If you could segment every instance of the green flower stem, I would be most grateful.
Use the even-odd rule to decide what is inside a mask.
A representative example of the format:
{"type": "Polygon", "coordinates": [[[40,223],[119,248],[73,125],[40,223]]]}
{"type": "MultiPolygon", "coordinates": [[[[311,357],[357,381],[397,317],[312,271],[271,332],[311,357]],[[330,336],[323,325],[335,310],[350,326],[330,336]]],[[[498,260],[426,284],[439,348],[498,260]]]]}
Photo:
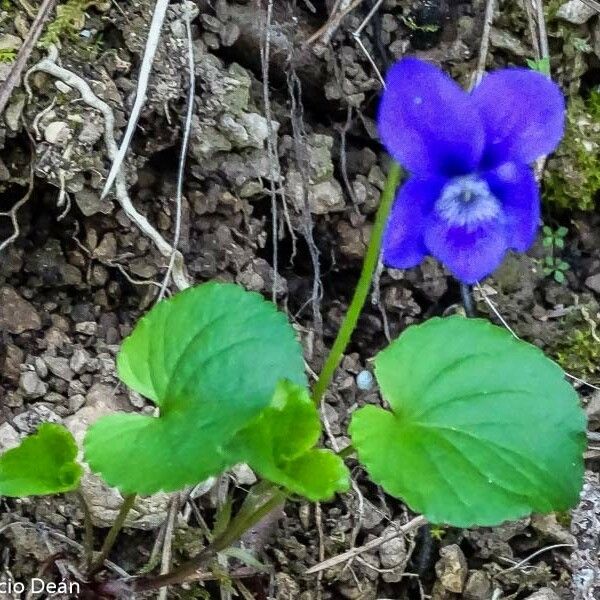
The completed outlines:
{"type": "Polygon", "coordinates": [[[239,539],[242,535],[266,516],[285,502],[286,494],[271,484],[266,483],[262,485],[258,498],[251,502],[251,506],[246,511],[243,507],[223,533],[191,560],[169,573],[154,577],[138,578],[133,584],[132,591],[139,592],[154,590],[169,585],[183,583],[188,580],[194,579],[198,570],[205,566],[207,561],[219,552],[228,548],[239,539]]]}
{"type": "Polygon", "coordinates": [[[340,458],[345,459],[349,457],[356,452],[355,447],[351,444],[336,453],[340,458]]]}
{"type": "Polygon", "coordinates": [[[346,349],[368,295],[379,258],[384,229],[401,176],[401,170],[399,165],[393,163],[389,172],[377,212],[359,280],[346,315],[315,386],[312,395],[314,403],[318,405],[330,383],[346,349]]]}
{"type": "MultiPolygon", "coordinates": [[[[169,573],[154,577],[140,577],[127,581],[106,582],[101,587],[103,591],[113,593],[126,591],[144,592],[193,579],[198,570],[203,567],[210,558],[233,544],[249,529],[260,521],[267,515],[285,502],[286,496],[284,492],[272,484],[265,482],[255,498],[242,508],[223,533],[190,561],[169,573]]],[[[334,374],[346,349],[368,295],[379,258],[384,229],[401,176],[401,168],[394,162],[389,172],[376,216],[359,280],[347,313],[313,391],[313,401],[318,405],[334,374]]],[[[104,545],[101,555],[102,561],[106,558],[121,525],[116,529],[116,521],[104,545]],[[114,538],[110,535],[114,531],[114,538]],[[108,547],[105,554],[104,547],[108,547]]],[[[338,454],[344,458],[350,455],[355,450],[350,446],[338,454]]]]}
{"type": "Polygon", "coordinates": [[[105,560],[107,559],[120,531],[125,523],[126,518],[134,504],[136,498],[136,494],[132,494],[124,497],[124,501],[116,518],[104,541],[102,548],[99,555],[94,562],[90,570],[90,576],[102,569],[105,560]]]}
{"type": "Polygon", "coordinates": [[[94,539],[92,518],[87,503],[83,494],[79,490],[78,495],[84,516],[84,549],[85,571],[91,569],[93,558],[93,539],[94,539]]]}

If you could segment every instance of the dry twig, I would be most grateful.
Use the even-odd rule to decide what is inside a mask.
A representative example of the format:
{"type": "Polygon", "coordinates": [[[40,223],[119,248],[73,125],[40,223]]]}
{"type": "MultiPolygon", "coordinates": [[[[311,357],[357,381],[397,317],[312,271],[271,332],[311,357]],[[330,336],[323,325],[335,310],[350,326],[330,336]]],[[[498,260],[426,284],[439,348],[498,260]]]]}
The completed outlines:
{"type": "Polygon", "coordinates": [[[179,160],[176,193],[176,213],[175,230],[172,250],[167,269],[161,288],[159,295],[158,300],[162,300],[166,292],[175,264],[181,232],[181,223],[182,201],[183,188],[185,165],[191,130],[194,103],[195,85],[194,52],[191,30],[191,15],[189,10],[184,7],[183,9],[188,49],[188,69],[189,84],[188,99],[183,138],[181,148],[179,160]]]}
{"type": "Polygon", "coordinates": [[[13,90],[19,82],[21,75],[32,52],[42,32],[44,24],[48,19],[55,5],[57,0],[44,0],[38,11],[37,15],[19,52],[14,62],[11,70],[6,80],[0,88],[0,115],[3,113],[13,90]]]}
{"type": "Polygon", "coordinates": [[[352,549],[346,552],[321,562],[305,571],[306,575],[317,573],[320,571],[331,568],[363,553],[374,549],[389,541],[416,529],[427,523],[426,519],[422,516],[418,516],[396,530],[381,536],[361,546],[352,549]]]}

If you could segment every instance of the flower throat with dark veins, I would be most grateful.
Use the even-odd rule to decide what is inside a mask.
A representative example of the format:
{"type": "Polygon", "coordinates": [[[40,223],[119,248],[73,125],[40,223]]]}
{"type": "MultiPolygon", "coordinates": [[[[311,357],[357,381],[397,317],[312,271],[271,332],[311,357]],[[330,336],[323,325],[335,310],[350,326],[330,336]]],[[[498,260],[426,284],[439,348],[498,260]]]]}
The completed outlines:
{"type": "Polygon", "coordinates": [[[486,181],[473,174],[452,178],[444,187],[439,198],[435,204],[435,209],[441,217],[447,221],[451,226],[462,227],[469,231],[475,230],[482,224],[498,217],[501,209],[499,201],[492,193],[486,181]]]}

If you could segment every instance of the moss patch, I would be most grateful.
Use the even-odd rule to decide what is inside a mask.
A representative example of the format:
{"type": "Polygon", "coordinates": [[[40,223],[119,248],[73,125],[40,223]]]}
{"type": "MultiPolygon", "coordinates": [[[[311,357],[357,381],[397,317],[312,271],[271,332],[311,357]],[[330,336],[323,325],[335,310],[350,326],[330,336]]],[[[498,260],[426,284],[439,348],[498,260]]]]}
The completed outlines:
{"type": "Polygon", "coordinates": [[[596,199],[600,186],[600,92],[593,91],[586,103],[580,97],[574,97],[569,103],[565,136],[558,150],[548,163],[548,168],[544,176],[544,190],[543,197],[547,205],[569,210],[579,209],[585,211],[593,210],[596,204],[596,199]]]}
{"type": "Polygon", "coordinates": [[[565,371],[593,383],[598,383],[600,380],[600,345],[594,337],[589,325],[584,328],[573,330],[567,337],[564,343],[558,347],[556,353],[557,361],[565,371]]]}

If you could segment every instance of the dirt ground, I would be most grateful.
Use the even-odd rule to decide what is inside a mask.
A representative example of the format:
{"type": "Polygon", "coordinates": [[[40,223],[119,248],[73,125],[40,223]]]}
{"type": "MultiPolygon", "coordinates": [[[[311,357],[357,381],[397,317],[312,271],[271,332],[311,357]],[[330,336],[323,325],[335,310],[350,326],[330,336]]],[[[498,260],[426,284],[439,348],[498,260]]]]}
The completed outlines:
{"type": "MultiPolygon", "coordinates": [[[[384,0],[363,28],[374,1],[358,1],[343,19],[335,18],[348,3],[323,0],[276,0],[269,14],[267,0],[198,0],[191,4],[170,3],[145,103],[126,163],[126,192],[99,198],[110,163],[107,145],[107,115],[94,100],[102,100],[115,121],[109,134],[119,141],[130,113],[154,2],[149,1],[68,0],[51,20],[29,62],[27,84],[15,89],[0,125],[0,450],[10,448],[44,421],[63,423],[80,438],[88,423],[113,410],[152,412],[150,402],[120,385],[115,373],[115,353],[139,316],[153,304],[161,287],[175,230],[177,173],[189,82],[186,15],[190,14],[194,56],[195,100],[185,174],[179,247],[184,259],[169,288],[177,291],[177,273],[192,282],[232,281],[276,299],[301,336],[308,365],[317,372],[340,323],[355,284],[389,162],[377,139],[373,118],[381,83],[378,76],[394,59],[409,53],[437,62],[468,87],[480,59],[487,4],[480,0],[384,0]],[[129,200],[154,228],[151,236],[141,231],[127,206],[129,200]],[[90,86],[84,99],[68,74],[90,86]]],[[[407,539],[398,538],[334,567],[306,575],[307,568],[378,537],[412,518],[409,509],[374,486],[353,459],[349,460],[354,482],[351,492],[328,503],[288,502],[283,513],[244,541],[256,561],[245,564],[234,557],[206,572],[206,582],[170,589],[169,598],[266,598],[307,600],[466,599],[471,600],[600,598],[600,433],[600,391],[575,382],[589,418],[586,486],[581,505],[571,514],[536,516],[493,529],[465,530],[428,526],[407,539]]],[[[568,130],[562,146],[543,166],[544,231],[530,254],[511,257],[476,293],[478,310],[499,323],[490,302],[515,333],[542,348],[575,377],[600,386],[600,210],[600,16],[587,2],[554,0],[543,4],[543,22],[534,0],[498,0],[483,60],[488,69],[543,59],[548,49],[550,70],[568,97],[568,130]],[[549,241],[561,226],[564,244],[549,241]]],[[[430,260],[410,271],[383,270],[322,410],[328,446],[344,448],[349,415],[362,404],[380,402],[377,393],[359,390],[355,378],[379,349],[411,323],[461,310],[459,288],[437,262],[430,260]]],[[[57,579],[82,562],[83,514],[77,495],[0,502],[0,582],[40,575],[57,579]]],[[[175,562],[187,559],[201,547],[219,507],[230,492],[237,501],[256,477],[242,466],[212,486],[187,495],[167,541],[175,562]]],[[[129,575],[159,563],[170,499],[164,495],[138,501],[111,559],[129,575]]],[[[25,0],[0,0],[0,85],[6,76],[36,12],[25,0]]],[[[92,512],[98,547],[120,504],[120,496],[88,475],[81,490],[92,512]]]]}

